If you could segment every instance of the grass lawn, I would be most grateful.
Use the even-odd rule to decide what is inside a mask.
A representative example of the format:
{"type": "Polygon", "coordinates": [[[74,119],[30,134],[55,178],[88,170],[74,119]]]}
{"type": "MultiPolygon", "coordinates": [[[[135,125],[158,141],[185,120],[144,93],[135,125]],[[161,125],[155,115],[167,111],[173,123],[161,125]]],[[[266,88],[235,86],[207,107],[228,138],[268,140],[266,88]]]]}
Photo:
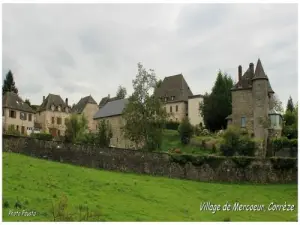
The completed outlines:
{"type": "Polygon", "coordinates": [[[208,183],[131,174],[104,171],[80,167],[43,160],[12,153],[3,153],[3,221],[53,221],[52,201],[56,202],[63,195],[67,196],[68,200],[67,212],[72,213],[78,212],[80,206],[87,205],[90,212],[101,213],[101,218],[92,218],[88,220],[115,221],[222,221],[230,219],[232,221],[297,221],[297,206],[293,212],[279,211],[262,211],[258,212],[236,211],[219,211],[214,214],[208,211],[199,211],[200,204],[206,201],[222,205],[228,200],[230,204],[238,201],[242,204],[265,204],[266,208],[271,202],[292,204],[297,205],[297,184],[276,185],[228,184],[208,183]],[[36,211],[37,215],[33,217],[25,217],[9,216],[9,212],[17,210],[36,211]],[[18,209],[14,208],[17,201],[22,208],[18,209]]]}
{"type": "Polygon", "coordinates": [[[201,147],[202,140],[205,140],[209,145],[209,142],[219,143],[221,138],[217,137],[205,136],[202,137],[194,136],[191,140],[190,144],[186,145],[182,145],[180,139],[178,131],[174,130],[164,130],[161,151],[166,152],[171,149],[174,148],[179,148],[182,152],[192,154],[197,154],[202,155],[213,154],[212,150],[201,147]]]}

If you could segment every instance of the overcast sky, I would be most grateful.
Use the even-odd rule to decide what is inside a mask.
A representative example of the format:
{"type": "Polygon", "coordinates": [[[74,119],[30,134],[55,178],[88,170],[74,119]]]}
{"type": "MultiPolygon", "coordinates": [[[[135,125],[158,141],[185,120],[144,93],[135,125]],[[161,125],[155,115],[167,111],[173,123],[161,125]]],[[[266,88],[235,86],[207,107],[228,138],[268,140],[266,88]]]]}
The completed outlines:
{"type": "Polygon", "coordinates": [[[244,73],[252,61],[255,65],[259,56],[270,81],[273,89],[285,105],[290,94],[295,103],[298,99],[297,89],[298,83],[298,69],[297,4],[291,4],[109,4],[3,4],[3,73],[11,69],[14,75],[16,84],[23,99],[30,98],[32,104],[41,104],[42,98],[50,93],[61,95],[63,99],[68,98],[71,104],[79,101],[83,97],[91,94],[97,102],[109,94],[114,97],[119,85],[125,86],[129,94],[132,93],[132,83],[137,71],[137,63],[141,62],[146,68],[155,70],[158,78],[182,73],[194,94],[203,94],[211,90],[219,69],[228,73],[237,81],[238,65],[242,65],[244,73]]]}

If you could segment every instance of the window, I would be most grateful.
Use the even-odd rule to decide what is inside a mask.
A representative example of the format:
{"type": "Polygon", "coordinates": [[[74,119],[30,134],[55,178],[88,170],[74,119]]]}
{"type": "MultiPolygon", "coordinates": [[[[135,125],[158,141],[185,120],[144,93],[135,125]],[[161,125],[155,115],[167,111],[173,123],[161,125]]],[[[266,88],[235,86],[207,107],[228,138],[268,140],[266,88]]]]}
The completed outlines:
{"type": "Polygon", "coordinates": [[[178,112],[178,105],[176,105],[176,112],[178,112]]]}
{"type": "Polygon", "coordinates": [[[19,130],[19,126],[17,124],[16,129],[18,132],[19,130]]]}
{"type": "Polygon", "coordinates": [[[62,124],[62,119],[59,117],[57,117],[57,123],[58,125],[62,124]]]}
{"type": "Polygon", "coordinates": [[[172,106],[170,106],[170,112],[172,112],[172,106]]]}
{"type": "Polygon", "coordinates": [[[22,120],[26,120],[27,118],[27,114],[23,112],[20,112],[20,119],[22,120]]]}
{"type": "Polygon", "coordinates": [[[244,127],[242,128],[246,127],[246,117],[241,117],[241,127],[244,127]]]}
{"type": "Polygon", "coordinates": [[[168,98],[166,96],[165,98],[165,102],[167,102],[168,98]]]}
{"type": "Polygon", "coordinates": [[[32,114],[29,114],[28,116],[28,120],[31,121],[32,121],[32,114]]]}
{"type": "Polygon", "coordinates": [[[174,100],[175,96],[171,96],[171,100],[174,100]]]}
{"type": "Polygon", "coordinates": [[[53,116],[52,118],[52,124],[56,123],[55,122],[55,118],[53,116]]]}
{"type": "Polygon", "coordinates": [[[10,110],[10,112],[9,117],[14,118],[16,118],[16,111],[12,110],[10,110]]]}
{"type": "Polygon", "coordinates": [[[62,135],[61,134],[59,129],[57,132],[58,136],[62,135]]]}

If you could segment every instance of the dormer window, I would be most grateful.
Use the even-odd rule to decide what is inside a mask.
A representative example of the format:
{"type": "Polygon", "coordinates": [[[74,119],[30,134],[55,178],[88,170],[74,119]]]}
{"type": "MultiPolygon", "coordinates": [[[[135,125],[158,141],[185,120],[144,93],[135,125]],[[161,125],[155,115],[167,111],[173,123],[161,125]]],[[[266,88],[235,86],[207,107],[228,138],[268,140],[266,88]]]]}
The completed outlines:
{"type": "Polygon", "coordinates": [[[174,100],[175,96],[171,96],[171,100],[174,100]]]}
{"type": "Polygon", "coordinates": [[[66,113],[68,113],[68,107],[66,107],[65,110],[66,113]]]}
{"type": "Polygon", "coordinates": [[[59,105],[58,107],[58,111],[61,111],[61,107],[59,105]]]}
{"type": "Polygon", "coordinates": [[[165,97],[165,102],[167,102],[167,99],[169,98],[165,97]]]}
{"type": "Polygon", "coordinates": [[[51,107],[52,112],[53,111],[55,110],[55,106],[53,104],[51,107]]]}

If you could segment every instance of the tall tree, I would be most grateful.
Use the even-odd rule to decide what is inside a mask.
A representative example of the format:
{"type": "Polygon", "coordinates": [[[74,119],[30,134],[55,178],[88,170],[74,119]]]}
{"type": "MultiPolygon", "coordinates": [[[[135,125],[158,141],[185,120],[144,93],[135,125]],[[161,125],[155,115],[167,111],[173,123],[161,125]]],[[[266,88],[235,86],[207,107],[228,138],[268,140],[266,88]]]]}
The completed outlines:
{"type": "Polygon", "coordinates": [[[154,89],[156,87],[157,81],[155,72],[152,70],[147,71],[140,62],[138,64],[138,73],[133,83],[134,92],[129,98],[128,104],[126,106],[123,113],[123,118],[126,120],[125,125],[123,128],[124,136],[132,141],[138,146],[142,145],[146,149],[150,151],[159,148],[163,139],[161,139],[164,126],[168,115],[163,108],[160,100],[156,97],[150,94],[154,89]]]}
{"type": "Polygon", "coordinates": [[[31,105],[30,100],[29,99],[25,99],[25,101],[24,102],[28,104],[30,107],[31,105]]]}
{"type": "Polygon", "coordinates": [[[274,109],[278,112],[283,113],[284,110],[283,109],[282,103],[279,98],[277,94],[273,95],[271,100],[273,101],[274,109]]]}
{"type": "Polygon", "coordinates": [[[77,141],[81,138],[83,134],[87,133],[88,129],[88,122],[85,116],[83,115],[79,115],[73,114],[68,118],[66,118],[66,131],[65,135],[66,141],[72,142],[73,143],[77,141]]]}
{"type": "Polygon", "coordinates": [[[9,72],[8,72],[4,81],[2,89],[3,89],[3,95],[7,92],[13,92],[17,94],[18,94],[18,90],[15,85],[14,78],[12,73],[9,69],[9,72]]]}
{"type": "Polygon", "coordinates": [[[127,91],[125,87],[122,87],[121,84],[118,88],[116,95],[117,98],[120,99],[124,99],[126,97],[127,91]]]}
{"type": "Polygon", "coordinates": [[[293,101],[291,97],[292,96],[290,96],[287,103],[286,111],[290,111],[293,112],[294,110],[294,106],[293,101]]]}
{"type": "Polygon", "coordinates": [[[199,110],[200,108],[200,113],[204,119],[204,123],[207,129],[214,132],[214,131],[226,128],[227,124],[225,118],[232,113],[232,108],[231,89],[233,86],[233,82],[232,78],[225,73],[225,74],[219,71],[214,85],[211,94],[206,93],[204,96],[203,101],[200,105],[199,110]]]}

